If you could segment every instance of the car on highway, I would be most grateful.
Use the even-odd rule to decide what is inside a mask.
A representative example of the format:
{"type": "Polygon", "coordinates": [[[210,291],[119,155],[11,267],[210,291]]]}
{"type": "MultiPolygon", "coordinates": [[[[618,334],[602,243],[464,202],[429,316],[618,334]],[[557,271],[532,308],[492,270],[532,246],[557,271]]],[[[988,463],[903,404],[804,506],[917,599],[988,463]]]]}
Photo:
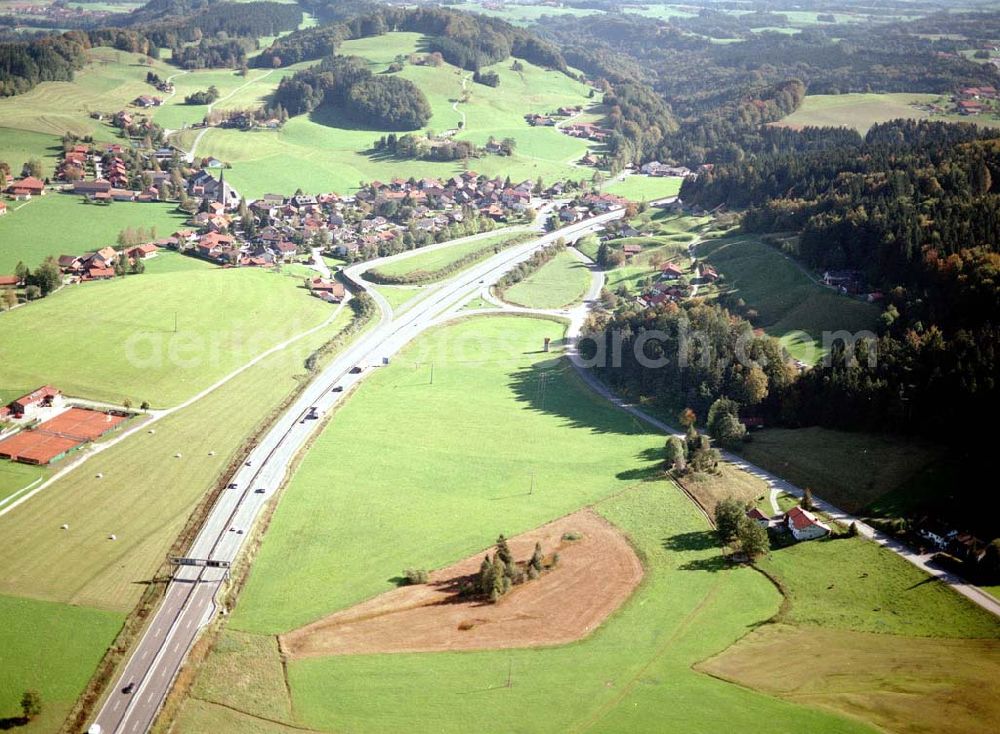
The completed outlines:
{"type": "Polygon", "coordinates": [[[255,493],[258,494],[264,494],[266,491],[266,489],[262,487],[258,487],[260,488],[255,489],[255,493]]]}
{"type": "Polygon", "coordinates": [[[338,393],[343,392],[343,388],[344,389],[342,385],[335,385],[331,390],[331,392],[338,393]]]}
{"type": "Polygon", "coordinates": [[[130,694],[134,691],[135,687],[135,681],[130,681],[127,685],[122,688],[122,693],[126,694],[130,694]]]}
{"type": "Polygon", "coordinates": [[[237,483],[233,482],[235,483],[229,483],[227,486],[228,489],[237,489],[237,483]]]}
{"type": "Polygon", "coordinates": [[[360,365],[356,365],[350,369],[350,373],[353,374],[358,374],[362,372],[364,368],[360,365]]]}
{"type": "Polygon", "coordinates": [[[247,460],[245,463],[245,466],[249,467],[252,465],[252,461],[251,460],[247,460]]]}

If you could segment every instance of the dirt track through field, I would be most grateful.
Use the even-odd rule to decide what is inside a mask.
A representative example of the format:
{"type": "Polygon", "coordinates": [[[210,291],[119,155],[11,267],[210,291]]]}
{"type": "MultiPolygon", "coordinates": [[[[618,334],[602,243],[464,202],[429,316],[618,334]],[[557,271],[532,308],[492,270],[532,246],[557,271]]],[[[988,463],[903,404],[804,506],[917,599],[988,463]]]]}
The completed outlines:
{"type": "Polygon", "coordinates": [[[486,550],[449,567],[431,573],[429,584],[398,588],[279,637],[282,651],[291,658],[331,655],[495,649],[565,644],[585,637],[626,600],[643,577],[642,565],[626,538],[601,517],[588,508],[508,540],[515,561],[528,561],[537,542],[541,542],[547,563],[553,552],[559,552],[559,564],[540,578],[516,587],[497,604],[457,597],[454,590],[458,579],[477,573],[486,550]],[[581,534],[579,541],[562,540],[564,533],[581,534]]]}

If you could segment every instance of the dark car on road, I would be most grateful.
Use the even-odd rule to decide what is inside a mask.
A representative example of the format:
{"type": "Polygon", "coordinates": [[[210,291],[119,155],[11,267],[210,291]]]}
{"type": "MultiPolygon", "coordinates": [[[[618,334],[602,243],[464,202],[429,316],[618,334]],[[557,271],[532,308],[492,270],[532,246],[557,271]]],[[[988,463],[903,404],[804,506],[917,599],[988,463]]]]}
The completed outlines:
{"type": "Polygon", "coordinates": [[[122,693],[126,694],[130,694],[134,691],[135,687],[135,681],[131,681],[122,689],[122,693]]]}

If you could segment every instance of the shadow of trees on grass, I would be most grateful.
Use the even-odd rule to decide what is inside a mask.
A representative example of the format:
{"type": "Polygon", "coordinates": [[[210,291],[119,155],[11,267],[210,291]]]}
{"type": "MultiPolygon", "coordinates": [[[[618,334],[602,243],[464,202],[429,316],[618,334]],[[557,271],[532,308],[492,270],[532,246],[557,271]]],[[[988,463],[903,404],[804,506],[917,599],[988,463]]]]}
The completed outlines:
{"type": "Polygon", "coordinates": [[[572,427],[588,428],[597,433],[628,435],[640,435],[648,432],[645,426],[631,416],[610,406],[606,401],[581,384],[572,367],[564,358],[554,363],[550,361],[519,370],[512,375],[509,385],[518,401],[525,403],[534,410],[563,418],[569,421],[572,427]]]}

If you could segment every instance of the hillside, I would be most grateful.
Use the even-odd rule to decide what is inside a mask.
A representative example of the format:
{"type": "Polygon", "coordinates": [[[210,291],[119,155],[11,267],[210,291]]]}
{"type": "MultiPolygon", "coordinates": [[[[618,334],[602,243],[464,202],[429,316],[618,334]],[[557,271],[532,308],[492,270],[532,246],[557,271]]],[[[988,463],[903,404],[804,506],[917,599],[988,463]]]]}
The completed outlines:
{"type": "MultiPolygon", "coordinates": [[[[489,156],[470,161],[469,168],[490,175],[508,175],[513,179],[590,178],[591,172],[572,165],[589,150],[586,142],[566,136],[554,128],[530,127],[523,119],[524,114],[550,111],[560,106],[586,104],[590,88],[564,75],[522,61],[523,71],[514,72],[510,60],[483,69],[500,75],[500,87],[493,88],[471,82],[471,74],[445,62],[437,67],[406,64],[398,75],[415,83],[428,99],[433,113],[426,127],[437,133],[459,129],[452,138],[484,145],[489,138],[514,138],[517,144],[513,157],[489,156]],[[464,92],[469,92],[469,102],[460,102],[464,92]]],[[[346,193],[364,180],[453,175],[463,170],[462,163],[395,159],[370,151],[376,139],[391,131],[363,128],[330,105],[324,105],[311,113],[290,119],[281,130],[246,133],[235,130],[213,129],[202,137],[197,147],[198,156],[214,156],[232,164],[231,181],[242,191],[251,196],[274,190],[335,190],[346,193]]],[[[424,38],[419,34],[402,32],[344,42],[337,52],[367,59],[374,74],[384,73],[397,56],[420,52],[424,38]]],[[[252,85],[224,105],[234,107],[262,99],[276,82],[277,72],[264,83],[252,85]]],[[[181,147],[188,148],[197,136],[192,130],[176,138],[181,147]]]]}

